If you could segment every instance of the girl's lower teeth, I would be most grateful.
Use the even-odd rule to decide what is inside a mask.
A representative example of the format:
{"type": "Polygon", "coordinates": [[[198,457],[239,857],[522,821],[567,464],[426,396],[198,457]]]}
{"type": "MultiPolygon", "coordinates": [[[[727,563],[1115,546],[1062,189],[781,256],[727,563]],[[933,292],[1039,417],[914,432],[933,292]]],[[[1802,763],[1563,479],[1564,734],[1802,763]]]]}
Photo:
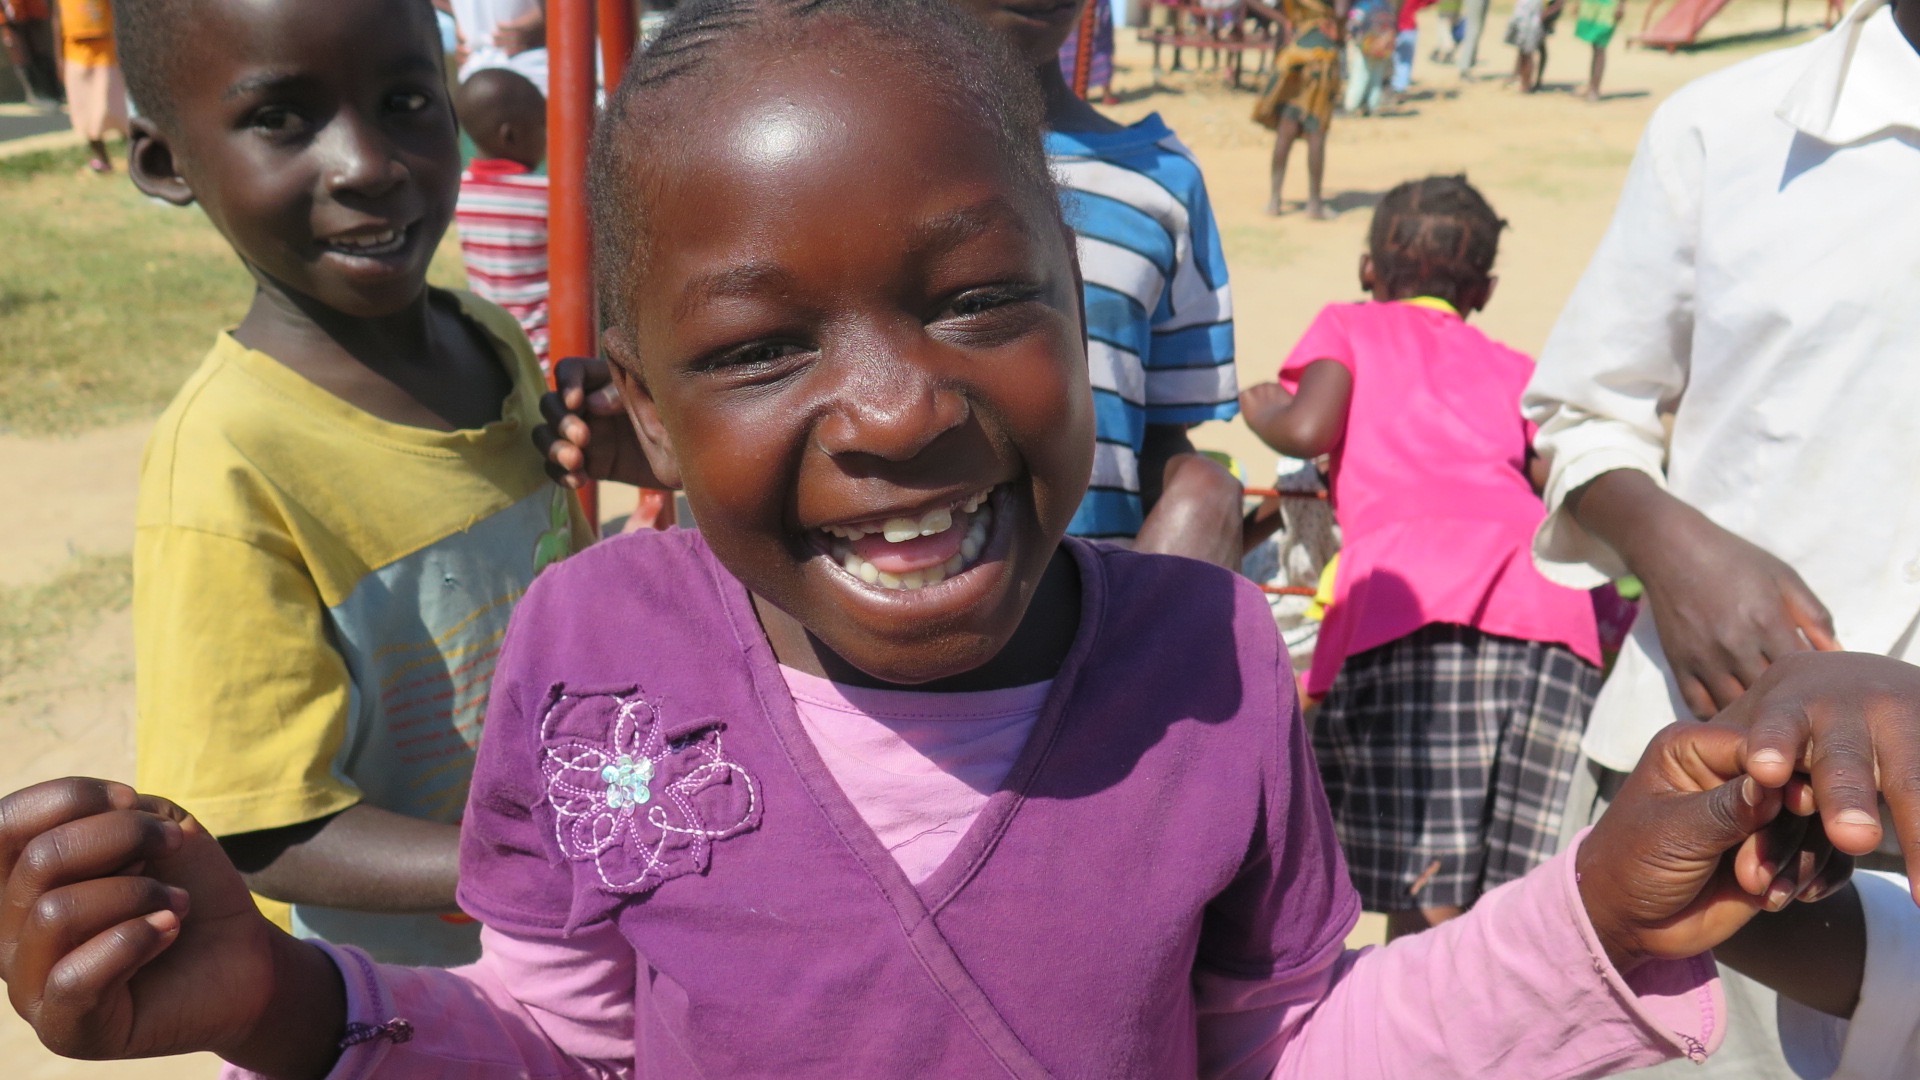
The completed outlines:
{"type": "Polygon", "coordinates": [[[991,510],[983,509],[972,517],[958,552],[943,564],[902,575],[897,575],[882,571],[856,553],[849,542],[838,541],[833,544],[834,553],[847,573],[858,578],[867,584],[894,591],[910,591],[937,584],[970,568],[984,547],[991,518],[991,510]]]}

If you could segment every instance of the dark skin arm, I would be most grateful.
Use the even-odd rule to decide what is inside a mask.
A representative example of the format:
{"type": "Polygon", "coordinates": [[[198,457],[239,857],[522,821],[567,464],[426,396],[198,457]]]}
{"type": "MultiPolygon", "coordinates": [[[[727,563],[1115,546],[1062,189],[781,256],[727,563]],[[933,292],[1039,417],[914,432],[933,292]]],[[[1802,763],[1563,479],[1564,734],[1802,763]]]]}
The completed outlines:
{"type": "Polygon", "coordinates": [[[1614,549],[1645,586],[1661,642],[1687,705],[1703,720],[1733,703],[1771,664],[1798,652],[1839,649],[1829,612],[1791,567],[1759,547],[1722,528],[1636,470],[1618,470],[1604,474],[1571,494],[1565,504],[1577,521],[1614,549]]]}
{"type": "Polygon", "coordinates": [[[457,911],[454,893],[458,875],[459,827],[408,817],[364,803],[325,818],[289,827],[223,837],[220,842],[253,891],[279,901],[384,913],[440,913],[457,911]]]}
{"type": "Polygon", "coordinates": [[[1303,371],[1297,394],[1290,394],[1276,383],[1263,383],[1243,389],[1240,400],[1242,412],[1249,427],[1268,445],[1280,453],[1300,459],[1313,459],[1336,448],[1344,433],[1353,387],[1351,371],[1334,360],[1324,359],[1313,362],[1303,371]]]}
{"type": "Polygon", "coordinates": [[[1850,883],[1834,896],[1815,903],[1791,905],[1780,912],[1760,915],[1714,951],[1716,959],[1788,998],[1830,1015],[1849,1019],[1857,1005],[1864,976],[1867,943],[1864,914],[1858,894],[1850,883]]]}
{"type": "Polygon", "coordinates": [[[1160,499],[1164,486],[1166,466],[1176,455],[1196,453],[1185,425],[1148,424],[1146,428],[1143,447],[1138,463],[1143,507],[1150,514],[1160,499]]]}

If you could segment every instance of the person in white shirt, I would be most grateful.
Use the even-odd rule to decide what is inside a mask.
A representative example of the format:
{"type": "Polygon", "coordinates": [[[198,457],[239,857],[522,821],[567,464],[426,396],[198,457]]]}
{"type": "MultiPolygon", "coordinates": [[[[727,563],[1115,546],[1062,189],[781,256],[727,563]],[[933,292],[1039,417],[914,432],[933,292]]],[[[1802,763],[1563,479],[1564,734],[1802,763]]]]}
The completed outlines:
{"type": "MultiPolygon", "coordinates": [[[[1594,817],[1655,732],[1677,716],[1708,717],[1734,700],[1775,661],[1796,651],[1837,647],[1920,659],[1920,500],[1912,496],[1920,452],[1920,301],[1920,216],[1911,210],[1920,167],[1920,0],[1862,0],[1833,32],[1811,43],[1749,60],[1686,86],[1654,114],[1629,174],[1614,221],[1549,340],[1522,407],[1540,429],[1535,448],[1552,464],[1535,558],[1548,578],[1582,589],[1631,572],[1645,583],[1649,602],[1594,706],[1566,822],[1570,832],[1594,817]]],[[[1708,1069],[1717,1076],[1795,1077],[1778,1052],[1772,1001],[1734,984],[1734,1038],[1708,1069]]]]}
{"type": "Polygon", "coordinates": [[[508,68],[527,78],[545,95],[548,87],[548,56],[545,43],[545,0],[452,0],[452,10],[464,54],[458,69],[458,80],[464,82],[477,71],[488,68],[508,68]]]}

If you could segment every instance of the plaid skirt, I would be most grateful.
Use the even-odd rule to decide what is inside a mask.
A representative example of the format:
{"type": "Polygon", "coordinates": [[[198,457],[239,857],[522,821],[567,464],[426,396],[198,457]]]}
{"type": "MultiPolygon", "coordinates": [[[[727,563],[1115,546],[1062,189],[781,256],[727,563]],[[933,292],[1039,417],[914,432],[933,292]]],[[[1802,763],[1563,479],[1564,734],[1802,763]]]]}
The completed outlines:
{"type": "Polygon", "coordinates": [[[1600,672],[1564,646],[1503,638],[1458,625],[1436,624],[1346,660],[1315,721],[1313,746],[1350,876],[1367,910],[1386,911],[1469,905],[1483,892],[1525,874],[1557,851],[1561,817],[1588,711],[1601,680],[1600,672]]]}

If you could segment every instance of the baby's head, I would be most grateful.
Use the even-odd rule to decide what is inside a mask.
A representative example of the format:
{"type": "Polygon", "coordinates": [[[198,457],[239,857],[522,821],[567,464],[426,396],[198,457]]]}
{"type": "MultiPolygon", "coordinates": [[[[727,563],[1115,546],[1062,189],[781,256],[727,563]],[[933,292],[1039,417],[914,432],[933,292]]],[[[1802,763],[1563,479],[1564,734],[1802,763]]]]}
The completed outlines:
{"type": "Polygon", "coordinates": [[[1370,232],[1369,252],[1362,262],[1362,286],[1378,300],[1395,301],[1428,295],[1447,301],[1463,314],[1485,308],[1496,280],[1492,273],[1501,232],[1507,225],[1463,175],[1430,178],[1400,184],[1387,193],[1375,210],[1370,232]]]}
{"type": "Polygon", "coordinates": [[[546,155],[546,99],[531,81],[514,71],[502,67],[478,70],[458,88],[455,104],[460,122],[483,157],[514,162],[528,169],[537,168],[546,155]]]}
{"type": "Polygon", "coordinates": [[[354,318],[391,315],[420,299],[427,267],[452,215],[459,177],[458,145],[432,6],[418,0],[114,0],[119,53],[131,95],[143,114],[133,122],[129,172],[141,191],[180,206],[197,202],[261,282],[354,318]]]}
{"type": "Polygon", "coordinates": [[[1020,625],[1091,475],[1093,424],[1074,256],[1042,150],[1034,81],[992,36],[945,0],[694,0],[684,4],[617,91],[595,137],[591,182],[607,352],[651,463],[662,480],[682,486],[711,549],[749,589],[846,663],[884,681],[914,684],[970,672],[997,656],[1020,625]]]}
{"type": "Polygon", "coordinates": [[[1057,61],[1058,52],[1074,28],[1088,0],[950,0],[957,5],[972,12],[1011,45],[1030,68],[1057,61]]]}

